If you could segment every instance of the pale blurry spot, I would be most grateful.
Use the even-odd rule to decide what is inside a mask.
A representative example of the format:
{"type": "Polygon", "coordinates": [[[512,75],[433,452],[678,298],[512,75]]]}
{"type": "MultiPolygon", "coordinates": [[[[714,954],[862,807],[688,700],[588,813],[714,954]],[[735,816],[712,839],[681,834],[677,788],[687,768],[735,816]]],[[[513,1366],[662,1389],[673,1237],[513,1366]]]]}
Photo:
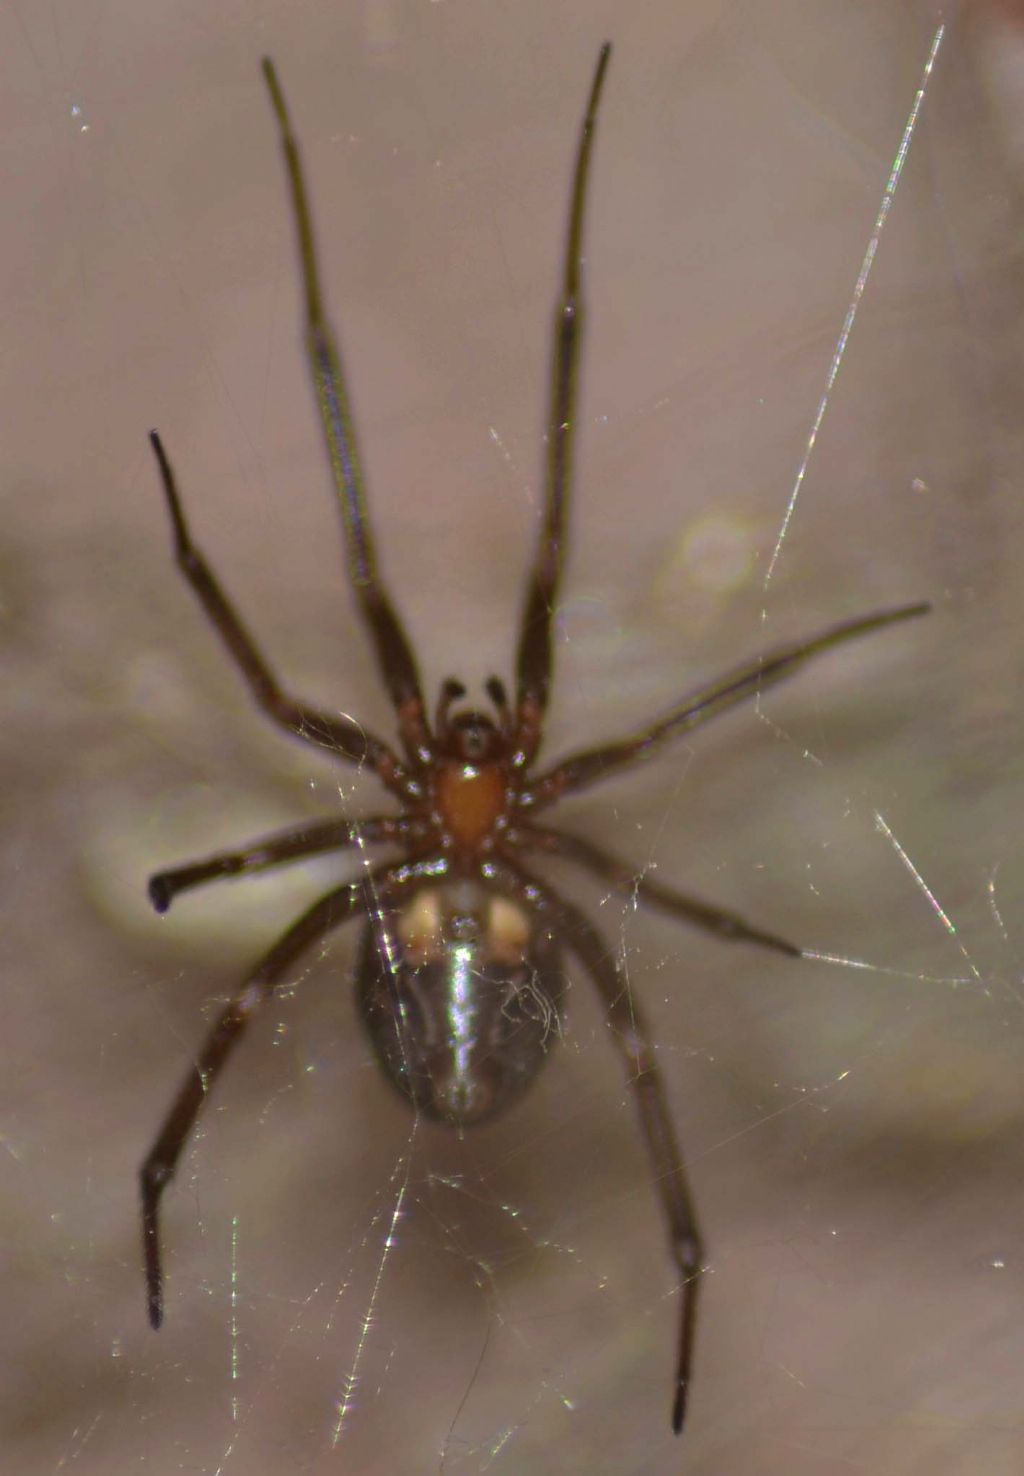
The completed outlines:
{"type": "Polygon", "coordinates": [[[751,529],[737,517],[717,513],[696,519],[680,535],[676,541],[668,544],[654,581],[655,601],[667,618],[695,618],[702,610],[706,614],[708,597],[731,594],[751,579],[755,561],[755,552],[751,529]]]}
{"type": "Polygon", "coordinates": [[[697,587],[718,593],[731,592],[747,581],[755,562],[750,531],[734,518],[713,515],[696,520],[684,538],[681,551],[682,567],[697,587]]]}
{"type": "Polygon", "coordinates": [[[926,493],[930,491],[928,484],[921,478],[914,477],[911,483],[911,489],[916,493],[926,493]]]}
{"type": "MultiPolygon", "coordinates": [[[[70,111],[72,118],[77,122],[83,118],[83,109],[77,104],[72,104],[70,111]]],[[[79,131],[82,133],[88,132],[90,125],[82,120],[79,124],[79,131]]]]}

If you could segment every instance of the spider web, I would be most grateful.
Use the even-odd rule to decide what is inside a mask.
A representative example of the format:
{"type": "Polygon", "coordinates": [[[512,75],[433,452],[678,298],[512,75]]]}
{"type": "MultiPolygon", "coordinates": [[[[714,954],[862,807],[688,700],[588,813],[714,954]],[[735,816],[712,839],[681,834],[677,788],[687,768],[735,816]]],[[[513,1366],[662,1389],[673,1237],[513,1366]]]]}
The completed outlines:
{"type": "Polygon", "coordinates": [[[8,1381],[0,1429],[18,1472],[716,1472],[1018,1471],[1021,1261],[1018,664],[1019,286],[1007,181],[1020,159],[1003,107],[1013,40],[925,3],[893,8],[712,5],[646,7],[634,20],[584,2],[473,13],[453,5],[225,6],[212,18],[84,0],[74,9],[13,7],[3,21],[12,228],[3,571],[7,637],[5,915],[8,1381]],[[827,655],[785,686],[559,813],[558,822],[804,946],[800,963],[704,940],[552,867],[615,948],[651,1021],[709,1252],[690,1424],[678,1445],[667,1428],[678,1295],[626,1087],[587,981],[574,971],[564,1032],[531,1096],[505,1119],[460,1140],[410,1116],[382,1081],[353,1018],[350,929],[311,957],[231,1063],[167,1199],[168,1322],[157,1337],[145,1327],[133,1173],[187,1060],[243,968],[338,870],[330,861],[182,899],[165,921],[145,913],[142,882],[153,868],[316,814],[375,807],[375,789],[264,730],[174,574],[144,438],[152,422],[166,435],[201,540],[289,684],[388,731],[390,719],[346,598],[297,337],[293,250],[256,60],[274,52],[306,144],[332,309],[342,329],[384,568],[419,646],[428,691],[452,669],[471,686],[507,668],[534,511],[547,326],[573,130],[597,42],[617,42],[594,162],[579,466],[548,755],[630,729],[702,678],[849,614],[928,597],[931,616],[827,655]]]}

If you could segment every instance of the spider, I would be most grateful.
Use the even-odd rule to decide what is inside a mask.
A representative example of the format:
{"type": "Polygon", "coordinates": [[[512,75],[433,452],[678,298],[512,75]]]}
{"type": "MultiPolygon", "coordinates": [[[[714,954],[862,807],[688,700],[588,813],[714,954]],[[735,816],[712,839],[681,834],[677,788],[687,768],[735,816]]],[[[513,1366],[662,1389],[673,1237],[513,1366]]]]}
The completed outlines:
{"type": "Polygon", "coordinates": [[[164,1316],[158,1210],[204,1102],[248,1025],[303,953],[351,918],[364,919],[355,972],[358,1006],[383,1071],[418,1112],[461,1130],[507,1110],[537,1075],[564,1004],[563,951],[573,955],[597,988],[637,1111],[682,1288],[671,1425],[681,1431],[690,1381],[703,1247],[651,1033],[617,959],[582,910],[564,898],[524,862],[556,856],[573,862],[607,887],[724,940],[747,942],[797,959],[802,950],[727,910],[662,885],[588,840],[547,827],[538,817],[558,801],[649,757],[669,742],[757,695],[839,643],[925,613],[923,602],[874,612],[766,654],[685,696],[651,724],[625,737],[572,753],[536,772],[553,665],[552,623],[561,587],[576,423],[575,394],[582,322],[582,236],[595,123],[611,50],[605,43],[597,59],[578,139],[553,341],[545,455],[543,516],[519,625],[514,702],[496,675],[483,684],[491,710],[459,706],[467,691],[455,677],[444,681],[431,719],[426,710],[414,651],[380,575],[341,363],[322,301],[311,216],[296,137],[272,61],[262,63],[283,151],[301,262],[307,348],[344,528],[349,578],[396,715],[399,744],[393,747],[350,718],[309,705],[284,691],[190,533],[170,462],[156,430],[150,436],[172,525],[177,562],[263,713],[287,732],[375,775],[398,803],[398,813],[311,821],[198,862],[158,873],[148,882],[151,902],[163,914],[178,894],[211,882],[346,848],[384,845],[397,853],[317,899],[256,964],[219,1015],[190,1067],[141,1169],[142,1223],[149,1320],[156,1329],[164,1316]]]}

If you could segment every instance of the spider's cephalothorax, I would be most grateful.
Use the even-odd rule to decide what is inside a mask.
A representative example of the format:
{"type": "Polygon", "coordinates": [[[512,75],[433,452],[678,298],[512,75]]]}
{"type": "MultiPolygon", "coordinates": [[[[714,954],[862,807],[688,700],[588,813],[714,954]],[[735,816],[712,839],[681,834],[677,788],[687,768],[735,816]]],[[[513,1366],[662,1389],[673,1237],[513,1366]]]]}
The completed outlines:
{"type": "Polygon", "coordinates": [[[152,877],[148,891],[157,910],[166,911],[175,895],[198,885],[330,851],[385,846],[397,853],[316,900],[257,964],[216,1020],[178,1092],[141,1170],[143,1236],[150,1321],[158,1327],[164,1315],[158,1209],[204,1101],[247,1024],[302,955],[352,916],[365,919],[356,973],[359,1007],[379,1057],[393,1083],[423,1113],[459,1127],[495,1115],[518,1096],[536,1073],[561,1023],[563,948],[591,975],[637,1108],[681,1283],[681,1310],[672,1422],[681,1430],[689,1382],[702,1258],[701,1242],[651,1036],[619,962],[584,913],[534,874],[523,860],[553,855],[575,863],[605,887],[725,939],[745,941],[797,958],[799,949],[722,908],[666,887],[589,841],[537,824],[536,815],[559,800],[653,753],[668,739],[695,728],[780,681],[816,655],[848,639],[925,612],[922,603],[874,612],[766,654],[684,697],[661,718],[623,739],[582,750],[535,774],[552,670],[552,619],[560,588],[576,414],[574,394],[582,320],[581,241],[593,130],[610,51],[606,44],[599,55],[578,142],[553,351],[542,525],[520,620],[513,703],[496,677],[485,685],[498,721],[476,709],[450,712],[465,690],[452,678],[442,686],[432,730],[424,708],[416,657],[379,574],[344,380],[321,298],[311,222],[296,143],[273,65],[263,64],[281,135],[299,240],[311,367],[344,524],[350,577],[397,719],[399,750],[349,718],[303,703],[283,690],[190,534],[168,458],[156,433],[150,433],[172,522],[178,563],[262,709],[287,732],[373,772],[398,803],[400,812],[355,820],[332,816],[152,877]]]}
{"type": "Polygon", "coordinates": [[[510,752],[509,709],[504,687],[497,678],[491,678],[487,686],[498,712],[500,727],[485,713],[471,708],[450,715],[451,703],[465,695],[465,689],[452,678],[444,684],[438,704],[425,799],[430,818],[436,830],[436,840],[443,851],[465,867],[483,851],[491,849],[499,832],[506,828],[514,792],[510,788],[514,758],[510,752]]]}

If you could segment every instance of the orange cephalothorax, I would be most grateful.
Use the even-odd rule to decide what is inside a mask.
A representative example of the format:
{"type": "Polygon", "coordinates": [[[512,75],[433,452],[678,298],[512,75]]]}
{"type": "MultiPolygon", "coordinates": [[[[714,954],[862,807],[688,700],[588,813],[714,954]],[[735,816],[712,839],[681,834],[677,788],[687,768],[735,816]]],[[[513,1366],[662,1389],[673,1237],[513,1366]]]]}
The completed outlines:
{"type": "Polygon", "coordinates": [[[444,830],[451,835],[459,847],[469,850],[476,849],[492,830],[504,810],[506,779],[502,766],[495,764],[476,766],[460,760],[439,765],[434,790],[435,804],[444,830]]]}

